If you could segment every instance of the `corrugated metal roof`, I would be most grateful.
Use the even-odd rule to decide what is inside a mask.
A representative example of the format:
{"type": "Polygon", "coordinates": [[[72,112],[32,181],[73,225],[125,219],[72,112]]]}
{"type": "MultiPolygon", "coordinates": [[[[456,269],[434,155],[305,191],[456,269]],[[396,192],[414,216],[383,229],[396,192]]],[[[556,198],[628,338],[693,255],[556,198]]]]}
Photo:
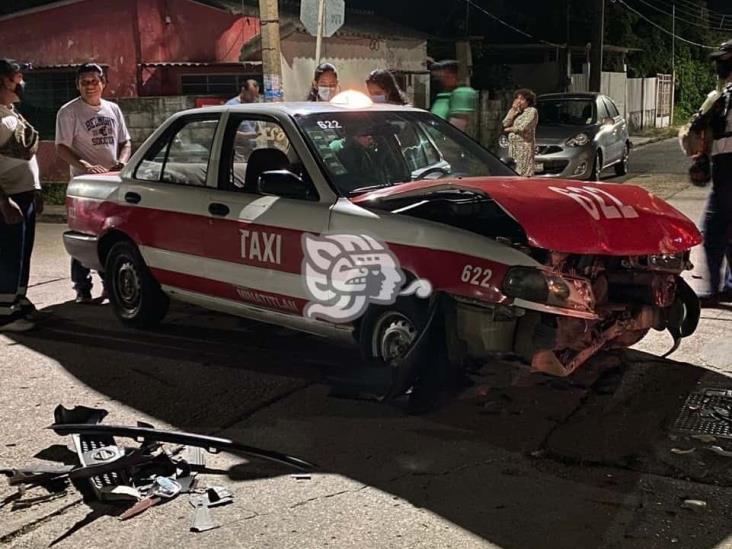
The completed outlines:
{"type": "MultiPolygon", "coordinates": [[[[29,71],[37,70],[60,69],[76,69],[83,64],[81,63],[53,64],[39,64],[31,63],[31,67],[29,71]]],[[[109,65],[105,63],[101,63],[94,61],[98,65],[105,69],[109,67],[109,65]]]]}
{"type": "Polygon", "coordinates": [[[140,66],[147,67],[243,67],[261,67],[261,61],[233,62],[204,62],[182,61],[178,61],[176,62],[149,62],[141,63],[140,66]]]}

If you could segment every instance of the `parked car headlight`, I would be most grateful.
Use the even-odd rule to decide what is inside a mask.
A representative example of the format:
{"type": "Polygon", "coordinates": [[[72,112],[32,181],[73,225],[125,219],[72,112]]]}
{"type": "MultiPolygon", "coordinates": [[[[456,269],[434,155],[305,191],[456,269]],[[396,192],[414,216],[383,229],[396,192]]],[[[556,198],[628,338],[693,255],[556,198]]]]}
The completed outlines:
{"type": "Polygon", "coordinates": [[[566,144],[571,147],[578,147],[583,146],[590,142],[590,139],[588,135],[584,133],[580,133],[568,140],[566,144]]]}
{"type": "Polygon", "coordinates": [[[502,290],[506,296],[522,299],[528,301],[547,304],[552,306],[582,310],[588,310],[594,307],[594,297],[589,282],[580,278],[570,278],[557,274],[528,267],[513,267],[508,272],[504,280],[502,290]]]}

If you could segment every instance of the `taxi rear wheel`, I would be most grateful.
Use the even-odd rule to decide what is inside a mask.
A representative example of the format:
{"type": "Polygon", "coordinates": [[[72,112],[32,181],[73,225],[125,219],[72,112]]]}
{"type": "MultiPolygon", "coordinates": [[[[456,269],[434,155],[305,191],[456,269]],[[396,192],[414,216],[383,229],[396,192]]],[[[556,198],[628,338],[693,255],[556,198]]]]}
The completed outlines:
{"type": "Polygon", "coordinates": [[[167,312],[169,304],[169,300],[151,274],[137,248],[134,244],[128,241],[122,241],[114,245],[110,251],[106,262],[105,275],[110,302],[117,317],[123,324],[136,328],[145,328],[155,326],[163,319],[167,312]]]}

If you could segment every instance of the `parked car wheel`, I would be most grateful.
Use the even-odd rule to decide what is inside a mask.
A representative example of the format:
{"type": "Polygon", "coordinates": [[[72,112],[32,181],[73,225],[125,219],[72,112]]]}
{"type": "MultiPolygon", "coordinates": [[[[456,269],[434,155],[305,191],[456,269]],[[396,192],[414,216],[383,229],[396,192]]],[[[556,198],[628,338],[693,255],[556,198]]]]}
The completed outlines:
{"type": "Polygon", "coordinates": [[[630,147],[627,142],[624,147],[623,157],[621,161],[615,165],[615,171],[616,175],[621,176],[625,176],[628,172],[629,158],[630,151],[630,147]]]}
{"type": "Polygon", "coordinates": [[[404,370],[413,366],[404,360],[415,341],[428,322],[428,304],[412,298],[398,299],[393,305],[371,307],[364,315],[360,328],[360,340],[365,357],[379,367],[387,367],[390,371],[390,386],[384,388],[384,396],[397,396],[408,389],[411,372],[404,370]]]}
{"type": "Polygon", "coordinates": [[[110,251],[106,262],[105,275],[110,302],[117,317],[125,325],[136,328],[147,328],[158,324],[166,315],[169,305],[169,300],[151,274],[137,248],[132,242],[122,241],[114,245],[110,251]]]}
{"type": "Polygon", "coordinates": [[[596,152],[595,157],[590,175],[588,179],[591,181],[600,181],[603,164],[603,159],[602,152],[598,149],[596,152]]]}

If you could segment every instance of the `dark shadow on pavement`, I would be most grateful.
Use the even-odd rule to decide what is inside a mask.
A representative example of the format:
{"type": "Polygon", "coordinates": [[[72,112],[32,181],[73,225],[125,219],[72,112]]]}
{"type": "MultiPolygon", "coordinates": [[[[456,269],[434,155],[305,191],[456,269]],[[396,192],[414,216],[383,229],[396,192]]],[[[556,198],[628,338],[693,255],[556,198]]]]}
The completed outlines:
{"type": "MultiPolygon", "coordinates": [[[[18,342],[57,361],[66,371],[93,389],[176,428],[226,436],[314,461],[326,472],[342,475],[407,500],[498,546],[509,548],[556,547],[669,547],[672,529],[685,547],[712,548],[732,534],[727,520],[707,520],[700,530],[700,516],[678,509],[678,502],[657,507],[655,500],[668,501],[666,477],[732,486],[732,478],[721,465],[711,477],[669,450],[676,443],[667,432],[689,393],[701,383],[729,384],[727,379],[697,367],[630,351],[600,356],[570,381],[523,374],[511,364],[497,361],[475,375],[477,384],[433,414],[419,417],[408,416],[397,406],[328,397],[329,388],[320,384],[327,375],[338,375],[360,362],[356,350],[270,326],[221,317],[188,307],[176,308],[160,330],[141,333],[120,328],[107,307],[80,308],[70,303],[47,308],[52,315],[38,331],[14,337],[18,342]]],[[[242,480],[289,473],[269,467],[253,468],[243,464],[228,471],[231,479],[242,480]]]]}

